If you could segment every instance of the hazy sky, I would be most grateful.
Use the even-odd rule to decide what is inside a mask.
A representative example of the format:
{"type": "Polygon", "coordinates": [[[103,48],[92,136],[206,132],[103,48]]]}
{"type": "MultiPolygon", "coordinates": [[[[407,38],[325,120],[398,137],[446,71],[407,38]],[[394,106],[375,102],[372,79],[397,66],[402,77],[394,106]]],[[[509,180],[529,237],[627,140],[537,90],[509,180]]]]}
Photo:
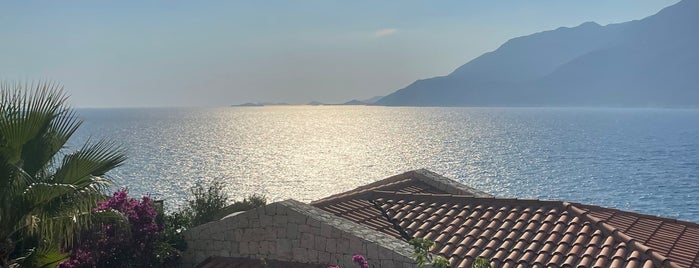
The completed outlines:
{"type": "Polygon", "coordinates": [[[47,79],[63,83],[71,97],[71,104],[80,107],[151,106],[216,106],[260,101],[302,103],[314,100],[325,102],[343,102],[355,98],[362,99],[388,94],[418,79],[448,74],[457,67],[485,52],[491,51],[510,38],[565,26],[570,27],[592,20],[603,25],[644,18],[679,0],[528,0],[493,1],[489,0],[428,1],[423,0],[369,1],[360,0],[344,1],[60,1],[41,1],[0,1],[0,79],[19,80],[47,79]]]}

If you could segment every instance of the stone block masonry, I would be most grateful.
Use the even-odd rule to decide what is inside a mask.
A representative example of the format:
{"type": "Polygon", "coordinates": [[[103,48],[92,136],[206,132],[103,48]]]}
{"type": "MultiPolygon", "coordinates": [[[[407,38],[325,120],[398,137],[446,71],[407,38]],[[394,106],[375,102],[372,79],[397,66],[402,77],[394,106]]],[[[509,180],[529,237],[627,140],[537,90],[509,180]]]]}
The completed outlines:
{"type": "Polygon", "coordinates": [[[411,258],[412,248],[407,242],[339,217],[304,203],[293,200],[285,200],[227,217],[221,220],[200,225],[185,232],[185,236],[188,246],[182,257],[183,267],[193,267],[210,257],[238,257],[332,265],[339,265],[343,267],[355,267],[351,260],[354,254],[364,255],[372,267],[386,267],[391,268],[418,267],[411,258]]]}

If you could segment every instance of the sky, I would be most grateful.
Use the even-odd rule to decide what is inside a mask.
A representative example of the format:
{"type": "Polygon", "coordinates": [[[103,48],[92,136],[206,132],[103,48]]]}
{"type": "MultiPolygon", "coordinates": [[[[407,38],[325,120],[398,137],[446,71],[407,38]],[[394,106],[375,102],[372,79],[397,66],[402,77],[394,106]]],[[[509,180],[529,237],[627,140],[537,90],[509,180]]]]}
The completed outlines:
{"type": "Polygon", "coordinates": [[[560,27],[573,27],[590,20],[603,25],[647,17],[679,0],[529,0],[473,0],[435,1],[413,0],[362,0],[344,1],[322,0],[282,1],[78,1],[18,1],[0,1],[0,80],[48,80],[60,83],[71,97],[69,102],[76,107],[224,106],[249,102],[282,102],[300,104],[316,101],[335,103],[389,94],[419,79],[445,75],[479,55],[494,50],[508,39],[560,27]]]}

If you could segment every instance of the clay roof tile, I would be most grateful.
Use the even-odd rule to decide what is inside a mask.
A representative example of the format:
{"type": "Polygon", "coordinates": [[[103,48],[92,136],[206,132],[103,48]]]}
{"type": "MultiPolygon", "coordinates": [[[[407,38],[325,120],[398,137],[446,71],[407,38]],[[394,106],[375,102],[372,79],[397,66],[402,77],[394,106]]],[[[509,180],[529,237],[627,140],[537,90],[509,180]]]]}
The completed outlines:
{"type": "Polygon", "coordinates": [[[554,252],[554,253],[549,261],[549,263],[555,266],[556,265],[563,265],[561,264],[565,259],[565,255],[562,253],[558,252],[554,252]]]}
{"type": "Polygon", "coordinates": [[[643,264],[642,268],[653,268],[657,266],[650,260],[646,260],[643,264]]]}
{"type": "Polygon", "coordinates": [[[505,259],[506,262],[511,261],[515,262],[521,258],[522,252],[516,249],[514,249],[509,253],[505,259]]]}
{"type": "Polygon", "coordinates": [[[451,254],[451,256],[462,256],[467,252],[469,248],[467,246],[463,245],[458,245],[458,246],[451,254]]]}
{"type": "Polygon", "coordinates": [[[496,253],[491,258],[491,260],[498,260],[502,261],[506,259],[509,254],[508,250],[503,248],[501,248],[496,251],[496,253]]]}
{"type": "Polygon", "coordinates": [[[563,243],[567,244],[572,245],[575,240],[575,236],[576,237],[573,233],[567,233],[565,234],[564,234],[560,241],[562,243],[563,243]]]}
{"type": "Polygon", "coordinates": [[[599,254],[597,255],[602,256],[603,256],[608,258],[612,256],[613,248],[612,250],[611,246],[603,246],[600,250],[599,254]]]}
{"type": "Polygon", "coordinates": [[[458,246],[450,245],[444,245],[437,254],[444,256],[450,256],[453,254],[451,254],[457,247],[458,246]]]}
{"type": "Polygon", "coordinates": [[[579,244],[576,244],[571,247],[569,252],[567,253],[570,254],[574,254],[580,256],[582,256],[584,252],[584,246],[579,244]]]}
{"type": "Polygon", "coordinates": [[[495,241],[499,241],[501,242],[507,237],[508,233],[506,230],[500,229],[492,236],[492,239],[495,241]]]}
{"type": "Polygon", "coordinates": [[[478,247],[474,247],[476,246],[472,247],[467,251],[466,255],[471,256],[479,256],[479,254],[481,251],[482,250],[478,247]]]}
{"type": "Polygon", "coordinates": [[[519,261],[521,263],[525,264],[529,264],[533,263],[536,256],[536,253],[535,253],[531,251],[526,251],[521,257],[519,261]]]}
{"type": "Polygon", "coordinates": [[[501,243],[501,242],[497,240],[489,239],[487,245],[486,244],[485,248],[496,249],[498,248],[501,243]]]}
{"type": "Polygon", "coordinates": [[[491,259],[489,258],[494,255],[495,251],[495,250],[491,248],[487,248],[479,255],[487,259],[491,259]]]}
{"type": "Polygon", "coordinates": [[[574,254],[570,254],[566,256],[565,260],[564,260],[562,265],[565,266],[569,266],[573,267],[577,262],[578,258],[578,256],[574,254]]]}
{"type": "Polygon", "coordinates": [[[579,262],[578,267],[588,267],[592,266],[594,260],[595,260],[592,256],[588,255],[585,255],[579,262]]]}
{"type": "Polygon", "coordinates": [[[555,242],[550,241],[546,241],[543,245],[539,250],[540,253],[545,252],[550,254],[554,252],[553,250],[554,250],[556,246],[555,242]]]}
{"type": "Polygon", "coordinates": [[[449,234],[447,233],[440,233],[435,240],[434,238],[434,242],[442,245],[446,245],[448,244],[449,234]]]}
{"type": "Polygon", "coordinates": [[[542,252],[538,254],[535,260],[534,259],[533,264],[546,264],[550,256],[548,252],[542,252]]]}
{"type": "Polygon", "coordinates": [[[598,256],[595,262],[592,267],[596,268],[609,267],[608,262],[609,258],[608,258],[604,256],[598,256]]]}
{"type": "Polygon", "coordinates": [[[615,257],[617,258],[613,258],[611,263],[609,267],[623,267],[624,263],[625,263],[624,259],[620,257],[615,257]]]}

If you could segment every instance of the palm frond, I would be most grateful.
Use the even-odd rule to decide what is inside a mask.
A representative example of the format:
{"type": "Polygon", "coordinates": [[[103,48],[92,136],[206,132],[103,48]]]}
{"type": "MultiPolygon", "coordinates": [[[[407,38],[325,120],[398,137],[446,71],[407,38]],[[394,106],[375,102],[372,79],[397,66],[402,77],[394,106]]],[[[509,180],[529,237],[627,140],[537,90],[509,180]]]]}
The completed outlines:
{"type": "MultiPolygon", "coordinates": [[[[64,136],[57,131],[69,132],[75,128],[76,122],[64,122],[58,115],[71,112],[64,105],[66,98],[61,87],[53,83],[41,82],[37,83],[6,83],[0,84],[0,108],[2,108],[0,123],[0,139],[3,143],[0,147],[0,157],[8,170],[2,172],[11,175],[21,170],[30,176],[10,176],[2,179],[32,179],[40,172],[45,171],[46,167],[51,163],[56,153],[64,144],[65,140],[56,138],[64,136]],[[59,128],[53,127],[54,120],[59,124],[59,128]]],[[[6,185],[13,184],[20,189],[32,182],[19,181],[1,182],[6,185]]]]}
{"type": "Polygon", "coordinates": [[[58,263],[62,261],[67,259],[71,254],[62,252],[58,244],[50,240],[46,240],[30,252],[32,253],[22,262],[25,266],[42,268],[57,267],[58,263]]]}
{"type": "Polygon", "coordinates": [[[79,191],[81,189],[77,186],[72,184],[50,183],[34,183],[27,188],[23,193],[23,198],[27,200],[32,206],[37,207],[42,207],[48,204],[52,201],[63,196],[79,191]]]}
{"type": "Polygon", "coordinates": [[[106,199],[106,196],[95,190],[80,190],[55,198],[45,205],[41,207],[37,207],[33,213],[43,220],[40,225],[35,229],[29,231],[42,237],[51,238],[55,238],[66,245],[70,245],[74,240],[75,236],[92,225],[93,220],[91,211],[98,202],[106,199]]]}
{"type": "Polygon", "coordinates": [[[22,147],[30,140],[34,139],[49,127],[50,123],[62,107],[66,99],[65,95],[60,87],[52,83],[41,82],[36,84],[32,83],[20,84],[15,85],[14,88],[0,88],[4,93],[0,99],[0,107],[7,108],[3,113],[2,127],[0,125],[0,134],[4,137],[7,147],[14,150],[10,153],[15,153],[13,160],[19,161],[22,147]]]}
{"type": "MultiPolygon", "coordinates": [[[[48,246],[54,246],[58,243],[71,243],[78,234],[91,223],[94,217],[91,211],[98,202],[107,198],[102,192],[111,182],[103,176],[106,172],[122,164],[126,157],[121,148],[113,143],[104,140],[94,143],[89,142],[76,152],[63,155],[61,151],[82,122],[76,118],[75,113],[65,105],[67,97],[61,86],[55,83],[42,81],[37,83],[19,82],[0,82],[0,241],[7,241],[17,246],[16,253],[0,251],[0,263],[8,263],[9,254],[16,255],[44,243],[48,246]]],[[[52,263],[61,257],[46,251],[47,263],[52,263]]]]}
{"type": "Polygon", "coordinates": [[[92,144],[88,142],[79,150],[71,154],[65,156],[62,163],[53,176],[53,182],[60,183],[74,184],[80,186],[92,184],[95,178],[103,176],[106,172],[119,166],[126,160],[126,156],[121,148],[112,142],[104,140],[92,144]]]}
{"type": "Polygon", "coordinates": [[[56,267],[61,262],[69,258],[71,254],[65,253],[61,253],[61,251],[56,249],[51,251],[46,252],[34,253],[38,255],[36,261],[32,264],[36,267],[41,268],[51,268],[56,267]]]}

